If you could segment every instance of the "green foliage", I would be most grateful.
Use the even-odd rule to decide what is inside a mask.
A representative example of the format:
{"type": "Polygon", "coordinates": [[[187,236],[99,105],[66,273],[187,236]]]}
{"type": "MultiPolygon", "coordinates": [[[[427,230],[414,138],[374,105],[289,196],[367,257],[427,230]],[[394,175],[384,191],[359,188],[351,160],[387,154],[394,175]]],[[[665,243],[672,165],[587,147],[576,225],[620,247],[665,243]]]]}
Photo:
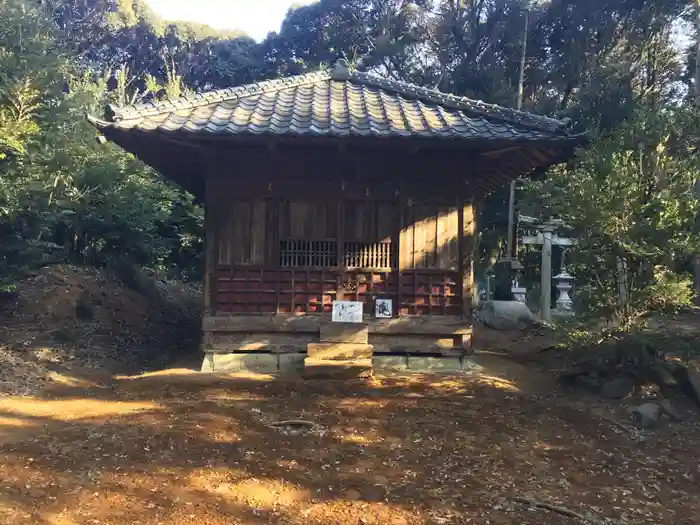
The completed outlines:
{"type": "Polygon", "coordinates": [[[117,71],[113,90],[108,92],[109,78],[79,73],[54,36],[61,32],[41,11],[24,2],[2,2],[0,6],[2,24],[0,46],[0,100],[0,149],[3,174],[0,190],[0,270],[4,281],[9,281],[27,268],[47,262],[64,260],[101,266],[126,253],[136,263],[169,272],[174,269],[193,278],[198,277],[202,213],[190,197],[143,166],[137,159],[114,146],[99,146],[94,139],[94,129],[84,120],[84,113],[111,99],[123,103],[137,102],[147,96],[179,96],[186,90],[172,65],[162,86],[154,82],[149,90],[140,91],[130,87],[125,67],[117,71]]]}
{"type": "MultiPolygon", "coordinates": [[[[201,267],[202,211],[191,198],[115,146],[97,146],[83,113],[99,113],[106,102],[122,105],[178,96],[317,69],[343,55],[364,70],[514,107],[519,89],[521,54],[524,48],[523,108],[572,118],[591,133],[591,145],[570,165],[554,170],[531,185],[520,209],[541,215],[559,215],[568,222],[579,241],[571,266],[579,281],[577,291],[592,313],[630,320],[651,310],[680,308],[689,304],[688,269],[699,248],[697,202],[691,190],[698,175],[698,114],[684,90],[693,75],[682,67],[693,53],[677,48],[672,39],[674,25],[688,14],[688,1],[593,0],[585,3],[508,0],[449,1],[445,0],[322,0],[291,9],[278,32],[259,43],[237,31],[219,31],[195,23],[162,21],[143,0],[0,0],[0,256],[2,275],[45,260],[65,260],[102,265],[127,252],[133,261],[164,273],[178,272],[196,278],[201,267]],[[618,301],[618,260],[626,264],[628,300],[623,310],[618,301]]],[[[482,268],[504,247],[507,193],[505,188],[480,207],[482,268]]]]}
{"type": "Polygon", "coordinates": [[[653,280],[639,295],[646,309],[650,311],[656,311],[666,313],[676,313],[684,309],[689,309],[693,307],[693,303],[694,293],[692,288],[693,282],[688,276],[678,275],[672,272],[667,268],[659,266],[655,268],[653,280]]]}
{"type": "Polygon", "coordinates": [[[3,94],[3,105],[0,109],[0,160],[5,159],[8,154],[22,154],[26,152],[25,145],[29,140],[39,132],[39,127],[35,120],[36,114],[40,107],[40,92],[32,86],[32,80],[26,77],[18,86],[8,86],[3,94]]]}
{"type": "Polygon", "coordinates": [[[573,268],[580,282],[589,284],[586,295],[590,312],[596,315],[617,315],[629,320],[659,309],[665,310],[690,306],[692,297],[690,276],[676,273],[682,268],[679,263],[700,249],[700,239],[694,235],[698,203],[691,190],[699,175],[696,153],[687,149],[687,138],[694,130],[686,128],[688,121],[682,109],[660,113],[652,110],[641,111],[608,134],[602,136],[571,165],[554,171],[546,180],[530,183],[530,210],[543,216],[556,216],[566,220],[578,242],[573,254],[575,261],[573,268]],[[621,278],[617,268],[624,263],[628,301],[622,306],[619,301],[619,287],[621,278]]]}

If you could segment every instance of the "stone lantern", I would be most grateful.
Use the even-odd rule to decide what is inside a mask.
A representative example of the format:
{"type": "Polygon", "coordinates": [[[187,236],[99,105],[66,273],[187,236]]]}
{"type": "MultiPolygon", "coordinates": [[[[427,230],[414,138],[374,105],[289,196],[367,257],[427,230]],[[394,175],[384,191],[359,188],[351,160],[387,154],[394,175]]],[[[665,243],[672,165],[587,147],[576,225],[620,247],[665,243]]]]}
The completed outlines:
{"type": "Polygon", "coordinates": [[[558,291],[558,295],[556,301],[556,314],[560,316],[573,316],[573,302],[569,294],[573,286],[574,277],[565,270],[563,267],[560,273],[553,277],[556,283],[555,287],[558,291]]]}
{"type": "Polygon", "coordinates": [[[517,260],[512,260],[512,269],[515,274],[511,284],[511,292],[513,296],[513,300],[523,303],[527,304],[527,290],[522,283],[522,276],[521,272],[524,270],[524,266],[517,260]]]}

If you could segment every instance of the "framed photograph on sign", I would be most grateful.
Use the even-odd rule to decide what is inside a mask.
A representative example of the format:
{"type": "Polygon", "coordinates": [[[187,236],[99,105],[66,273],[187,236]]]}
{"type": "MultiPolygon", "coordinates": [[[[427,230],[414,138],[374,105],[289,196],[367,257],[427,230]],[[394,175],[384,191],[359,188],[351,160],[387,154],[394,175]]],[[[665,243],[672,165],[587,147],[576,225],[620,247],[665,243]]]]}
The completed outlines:
{"type": "Polygon", "coordinates": [[[375,318],[393,318],[393,303],[392,299],[387,299],[377,298],[375,301],[375,318]]]}
{"type": "Polygon", "coordinates": [[[332,322],[358,323],[362,323],[363,319],[363,303],[355,301],[333,301],[332,306],[332,322]]]}

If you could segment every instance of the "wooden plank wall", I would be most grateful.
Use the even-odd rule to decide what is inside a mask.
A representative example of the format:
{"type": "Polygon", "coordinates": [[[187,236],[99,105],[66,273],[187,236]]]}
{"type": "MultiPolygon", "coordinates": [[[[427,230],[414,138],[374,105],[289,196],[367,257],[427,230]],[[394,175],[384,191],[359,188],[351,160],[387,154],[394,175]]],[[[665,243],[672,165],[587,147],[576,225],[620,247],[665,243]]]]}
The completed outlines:
{"type": "Polygon", "coordinates": [[[343,236],[345,241],[355,241],[372,242],[391,241],[396,231],[398,207],[396,203],[369,201],[348,200],[342,203],[343,211],[343,236]]]}
{"type": "Polygon", "coordinates": [[[323,202],[308,202],[270,199],[249,201],[233,198],[224,208],[218,230],[218,263],[225,265],[264,265],[275,266],[279,265],[278,250],[280,240],[317,240],[336,239],[351,242],[371,242],[390,241],[395,237],[398,207],[392,203],[381,203],[369,201],[323,202]]]}
{"type": "Polygon", "coordinates": [[[333,239],[337,238],[339,230],[339,202],[306,202],[294,200],[280,200],[279,227],[280,239],[307,239],[312,240],[333,239]]]}
{"type": "Polygon", "coordinates": [[[220,206],[219,223],[216,227],[218,243],[218,263],[226,265],[232,264],[249,265],[269,264],[275,252],[275,247],[278,242],[276,214],[278,210],[277,202],[272,199],[250,201],[240,199],[236,199],[220,206]]]}
{"type": "Polygon", "coordinates": [[[472,286],[461,286],[468,261],[459,241],[459,227],[463,227],[466,234],[473,223],[461,224],[468,216],[467,209],[458,207],[365,200],[325,201],[307,202],[276,197],[248,200],[217,195],[216,200],[217,218],[213,234],[209,236],[218,248],[207,253],[216,259],[216,290],[212,289],[211,310],[229,313],[327,313],[336,294],[337,282],[342,278],[356,281],[355,292],[344,293],[344,298],[366,301],[368,313],[372,313],[374,297],[393,298],[396,313],[402,315],[456,315],[462,312],[464,292],[472,286]],[[338,272],[338,268],[281,268],[280,240],[338,240],[339,247],[344,242],[391,242],[396,252],[392,268],[338,272]]]}
{"type": "Polygon", "coordinates": [[[399,266],[401,270],[416,268],[457,270],[459,266],[458,227],[459,218],[458,207],[419,204],[405,207],[402,216],[400,236],[400,243],[399,266]]]}

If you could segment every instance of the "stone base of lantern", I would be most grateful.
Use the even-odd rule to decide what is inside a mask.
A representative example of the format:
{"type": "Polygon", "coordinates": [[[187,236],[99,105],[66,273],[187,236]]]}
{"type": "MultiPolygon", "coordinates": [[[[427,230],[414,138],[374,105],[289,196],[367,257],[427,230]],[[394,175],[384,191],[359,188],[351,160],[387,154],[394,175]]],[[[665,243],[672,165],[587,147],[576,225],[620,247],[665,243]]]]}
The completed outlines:
{"type": "Polygon", "coordinates": [[[552,316],[556,318],[562,319],[574,317],[575,315],[573,311],[574,310],[566,310],[558,308],[555,308],[552,312],[552,316]]]}

